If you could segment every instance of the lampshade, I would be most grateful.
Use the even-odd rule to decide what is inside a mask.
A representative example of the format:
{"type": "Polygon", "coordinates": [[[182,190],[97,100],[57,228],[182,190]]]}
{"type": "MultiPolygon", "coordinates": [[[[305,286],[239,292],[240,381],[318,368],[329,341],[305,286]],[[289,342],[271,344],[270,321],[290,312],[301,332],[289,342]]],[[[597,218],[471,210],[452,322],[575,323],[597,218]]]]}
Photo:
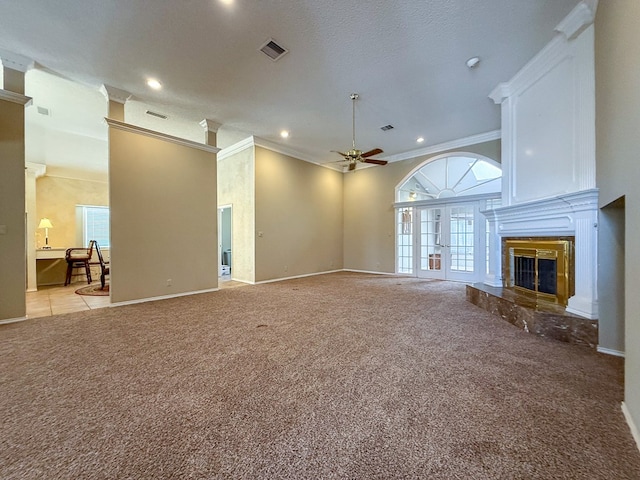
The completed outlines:
{"type": "Polygon", "coordinates": [[[39,229],[44,228],[53,228],[53,226],[51,222],[48,218],[45,217],[41,219],[38,226],[39,229]]]}

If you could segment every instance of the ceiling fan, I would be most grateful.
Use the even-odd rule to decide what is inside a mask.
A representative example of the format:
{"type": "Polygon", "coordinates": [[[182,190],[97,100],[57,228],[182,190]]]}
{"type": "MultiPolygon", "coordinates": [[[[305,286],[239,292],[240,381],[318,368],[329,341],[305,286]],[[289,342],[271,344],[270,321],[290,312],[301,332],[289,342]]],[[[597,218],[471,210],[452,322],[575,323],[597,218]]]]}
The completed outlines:
{"type": "Polygon", "coordinates": [[[352,149],[345,153],[338,151],[331,151],[339,154],[345,158],[341,161],[348,161],[348,170],[351,171],[355,170],[357,162],[367,163],[379,165],[385,165],[389,162],[383,160],[379,160],[370,158],[369,157],[383,153],[383,150],[376,148],[363,153],[362,151],[356,148],[355,135],[355,103],[359,96],[357,93],[352,93],[350,97],[352,101],[352,127],[353,132],[352,141],[352,149]]]}

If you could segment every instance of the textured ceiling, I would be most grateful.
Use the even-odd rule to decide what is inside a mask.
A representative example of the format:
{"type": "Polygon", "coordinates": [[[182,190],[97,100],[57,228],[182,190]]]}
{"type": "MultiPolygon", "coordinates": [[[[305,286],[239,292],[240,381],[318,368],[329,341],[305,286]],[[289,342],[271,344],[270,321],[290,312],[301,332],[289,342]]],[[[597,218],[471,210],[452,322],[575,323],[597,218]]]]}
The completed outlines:
{"type": "MultiPolygon", "coordinates": [[[[407,0],[399,3],[386,0],[236,0],[230,7],[217,0],[67,0],[61,1],[25,0],[0,0],[0,48],[36,60],[37,67],[88,86],[95,91],[103,83],[131,92],[135,100],[128,109],[128,122],[138,123],[148,105],[170,117],[163,130],[193,138],[202,132],[197,122],[207,117],[223,124],[219,136],[222,148],[249,133],[286,146],[308,160],[323,164],[338,159],[329,150],[346,150],[351,145],[351,92],[361,94],[357,106],[357,145],[364,150],[381,147],[387,156],[500,128],[500,110],[487,96],[498,83],[508,80],[554,36],[554,28],[571,10],[579,0],[407,0]],[[270,37],[291,51],[275,63],[257,50],[270,37]],[[164,88],[157,93],[145,85],[146,77],[160,78],[164,88]],[[478,67],[470,71],[464,63],[472,55],[482,58],[478,67]],[[289,129],[292,135],[285,141],[278,136],[281,129],[289,129]],[[391,123],[396,128],[382,133],[380,127],[391,123]],[[426,138],[423,145],[415,143],[418,136],[426,138]]],[[[79,96],[72,95],[68,108],[84,108],[79,96]]],[[[67,128],[61,119],[56,128],[67,128]]]]}

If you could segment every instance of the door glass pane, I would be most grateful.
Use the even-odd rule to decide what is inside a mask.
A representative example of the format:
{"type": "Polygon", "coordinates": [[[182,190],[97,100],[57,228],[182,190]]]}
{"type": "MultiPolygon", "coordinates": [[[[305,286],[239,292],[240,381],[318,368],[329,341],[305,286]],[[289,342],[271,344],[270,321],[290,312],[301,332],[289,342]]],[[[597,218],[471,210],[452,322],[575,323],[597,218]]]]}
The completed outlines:
{"type": "Polygon", "coordinates": [[[474,241],[475,237],[474,228],[474,206],[457,206],[451,207],[450,220],[450,270],[460,272],[474,272],[474,241]]]}
{"type": "Polygon", "coordinates": [[[441,239],[441,222],[442,210],[438,208],[420,210],[420,246],[420,269],[424,271],[439,271],[442,269],[441,258],[441,249],[440,245],[441,239]]]}
{"type": "Polygon", "coordinates": [[[397,211],[397,240],[398,250],[397,254],[398,258],[398,273],[413,274],[413,224],[412,220],[413,216],[413,208],[405,208],[397,211]]]}

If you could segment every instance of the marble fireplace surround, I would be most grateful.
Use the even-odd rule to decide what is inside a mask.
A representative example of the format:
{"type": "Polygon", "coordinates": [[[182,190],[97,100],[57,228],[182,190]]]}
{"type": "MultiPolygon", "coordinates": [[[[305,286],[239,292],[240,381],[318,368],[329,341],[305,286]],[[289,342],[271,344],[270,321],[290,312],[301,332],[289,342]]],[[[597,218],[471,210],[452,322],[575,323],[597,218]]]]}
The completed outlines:
{"type": "Polygon", "coordinates": [[[483,212],[489,223],[490,238],[489,253],[489,272],[483,284],[494,287],[503,287],[502,249],[502,237],[516,238],[541,237],[550,237],[554,236],[575,238],[575,295],[569,298],[566,312],[588,319],[598,319],[597,278],[597,233],[598,189],[591,189],[560,195],[552,198],[503,207],[483,212]]]}

